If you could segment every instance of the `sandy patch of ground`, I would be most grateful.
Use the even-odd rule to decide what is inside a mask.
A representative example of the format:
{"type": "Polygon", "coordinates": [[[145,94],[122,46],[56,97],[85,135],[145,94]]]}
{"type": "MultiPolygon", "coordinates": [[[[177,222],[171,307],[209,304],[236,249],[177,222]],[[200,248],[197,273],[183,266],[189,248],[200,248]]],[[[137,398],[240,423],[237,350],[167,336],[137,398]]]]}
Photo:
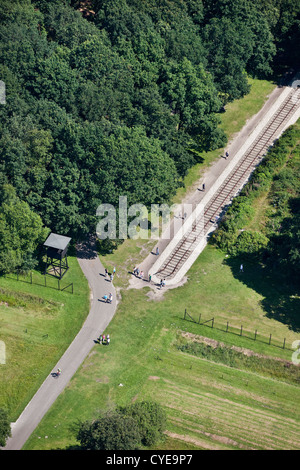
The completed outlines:
{"type": "Polygon", "coordinates": [[[106,376],[104,376],[104,377],[96,379],[96,382],[108,384],[106,383],[109,383],[109,378],[106,376]]]}
{"type": "Polygon", "coordinates": [[[175,289],[183,285],[187,282],[188,278],[187,276],[184,276],[182,280],[178,284],[170,286],[166,286],[162,288],[158,285],[152,282],[135,277],[137,276],[132,276],[129,282],[129,287],[128,285],[127,289],[135,288],[133,289],[141,289],[145,287],[149,287],[149,292],[146,294],[149,301],[159,301],[164,299],[164,295],[167,291],[171,289],[175,289]]]}

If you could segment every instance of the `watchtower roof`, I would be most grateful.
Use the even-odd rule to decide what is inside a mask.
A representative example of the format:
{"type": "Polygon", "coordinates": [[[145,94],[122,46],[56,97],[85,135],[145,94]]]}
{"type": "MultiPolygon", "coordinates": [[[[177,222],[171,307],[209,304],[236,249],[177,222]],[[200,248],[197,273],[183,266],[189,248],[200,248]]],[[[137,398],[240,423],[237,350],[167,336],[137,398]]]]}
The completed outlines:
{"type": "Polygon", "coordinates": [[[65,250],[66,246],[67,247],[71,240],[71,238],[53,233],[51,233],[47,239],[44,244],[44,246],[52,248],[59,250],[65,250]]]}

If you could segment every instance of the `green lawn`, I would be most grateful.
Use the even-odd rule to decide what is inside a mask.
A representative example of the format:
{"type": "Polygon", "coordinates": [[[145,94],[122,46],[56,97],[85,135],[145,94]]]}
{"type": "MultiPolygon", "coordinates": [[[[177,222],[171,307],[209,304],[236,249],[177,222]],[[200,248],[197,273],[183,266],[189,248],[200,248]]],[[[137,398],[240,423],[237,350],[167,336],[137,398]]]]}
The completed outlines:
{"type": "Polygon", "coordinates": [[[70,268],[61,281],[61,288],[73,282],[73,295],[70,287],[63,291],[57,290],[57,280],[47,275],[47,283],[48,287],[44,287],[44,276],[37,272],[33,273],[33,284],[29,283],[31,277],[25,278],[26,282],[14,280],[15,276],[0,277],[0,310],[1,340],[5,342],[6,356],[6,363],[0,366],[0,406],[7,409],[12,420],[16,419],[52,368],[76,335],[89,311],[89,291],[87,282],[80,268],[76,258],[69,257],[70,268]]]}
{"type": "Polygon", "coordinates": [[[294,448],[300,445],[297,435],[298,413],[294,406],[300,397],[300,391],[296,382],[286,380],[284,365],[279,362],[279,375],[274,379],[264,366],[264,358],[259,359],[256,368],[229,367],[227,363],[219,363],[187,354],[176,349],[176,345],[184,335],[189,334],[214,338],[227,344],[254,350],[258,353],[291,360],[292,351],[222,331],[217,326],[225,326],[227,320],[238,328],[243,320],[244,329],[252,330],[257,329],[268,338],[270,331],[277,340],[286,337],[289,343],[298,337],[286,325],[268,317],[261,303],[265,296],[248,285],[255,278],[258,286],[263,280],[263,273],[256,273],[254,268],[241,279],[222,253],[209,246],[202,253],[189,272],[189,281],[182,287],[166,292],[163,300],[151,301],[147,295],[149,288],[141,290],[122,290],[122,301],[119,305],[117,313],[107,330],[112,338],[110,347],[97,345],[72,380],[69,386],[58,399],[26,444],[25,449],[52,449],[76,446],[76,441],[70,430],[76,419],[89,419],[96,416],[98,410],[124,404],[137,399],[154,399],[165,406],[168,415],[167,440],[160,448],[194,448],[285,448],[294,448]],[[216,329],[183,320],[184,307],[196,318],[200,311],[207,319],[213,315],[216,319],[216,329]]]}

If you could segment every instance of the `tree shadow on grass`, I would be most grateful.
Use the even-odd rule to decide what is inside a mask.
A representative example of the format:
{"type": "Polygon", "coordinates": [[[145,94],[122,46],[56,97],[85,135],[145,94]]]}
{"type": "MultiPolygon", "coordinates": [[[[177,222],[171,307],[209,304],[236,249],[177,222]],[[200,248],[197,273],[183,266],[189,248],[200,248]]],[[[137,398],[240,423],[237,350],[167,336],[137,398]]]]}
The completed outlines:
{"type": "Polygon", "coordinates": [[[83,259],[94,259],[98,256],[97,249],[97,239],[95,235],[90,235],[86,240],[81,242],[77,244],[76,249],[77,249],[76,253],[78,258],[83,259]]]}
{"type": "Polygon", "coordinates": [[[228,265],[231,269],[233,276],[264,297],[261,303],[262,308],[266,313],[266,317],[277,321],[287,325],[289,329],[295,332],[300,332],[300,309],[299,286],[296,285],[290,273],[286,273],[281,270],[262,265],[259,261],[250,260],[250,259],[240,257],[231,257],[224,260],[224,264],[228,265]],[[240,265],[243,264],[243,272],[240,272],[240,265]]]}

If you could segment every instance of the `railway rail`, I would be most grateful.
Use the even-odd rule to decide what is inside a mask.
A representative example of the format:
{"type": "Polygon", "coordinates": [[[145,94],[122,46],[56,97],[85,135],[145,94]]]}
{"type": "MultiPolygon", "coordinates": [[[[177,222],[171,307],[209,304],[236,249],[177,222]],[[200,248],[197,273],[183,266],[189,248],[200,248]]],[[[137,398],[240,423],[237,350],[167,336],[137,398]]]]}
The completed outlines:
{"type": "Polygon", "coordinates": [[[187,232],[178,243],[166,259],[158,271],[154,273],[157,278],[171,280],[189,258],[201,240],[209,234],[217,225],[216,221],[218,217],[222,216],[232,201],[249,179],[250,175],[266,154],[268,150],[276,140],[295,111],[300,105],[300,88],[295,89],[291,88],[291,91],[267,124],[263,128],[251,145],[247,149],[244,154],[205,206],[201,214],[196,218],[187,232]]]}

